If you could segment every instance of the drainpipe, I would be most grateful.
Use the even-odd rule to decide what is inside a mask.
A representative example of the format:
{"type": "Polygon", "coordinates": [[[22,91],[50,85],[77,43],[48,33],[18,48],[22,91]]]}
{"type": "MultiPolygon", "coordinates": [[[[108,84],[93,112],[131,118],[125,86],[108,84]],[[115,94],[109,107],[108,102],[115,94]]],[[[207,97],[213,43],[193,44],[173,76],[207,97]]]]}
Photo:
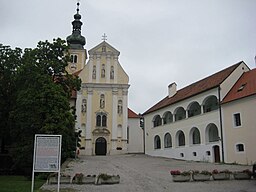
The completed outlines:
{"type": "Polygon", "coordinates": [[[223,139],[224,141],[223,134],[223,124],[222,115],[221,104],[220,91],[221,89],[219,85],[218,90],[219,104],[219,109],[220,119],[220,123],[221,137],[220,142],[221,140],[222,155],[222,161],[224,164],[224,143],[223,139]]]}
{"type": "Polygon", "coordinates": [[[138,116],[139,114],[140,120],[140,126],[143,131],[143,152],[145,155],[145,123],[143,115],[139,113],[138,116]]]}

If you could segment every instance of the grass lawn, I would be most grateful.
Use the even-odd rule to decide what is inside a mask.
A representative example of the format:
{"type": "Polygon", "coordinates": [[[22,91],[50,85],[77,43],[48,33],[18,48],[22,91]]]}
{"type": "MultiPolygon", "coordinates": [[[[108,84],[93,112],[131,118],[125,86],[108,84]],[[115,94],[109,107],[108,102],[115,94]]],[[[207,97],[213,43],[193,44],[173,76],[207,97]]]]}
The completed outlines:
{"type": "MultiPolygon", "coordinates": [[[[30,192],[31,190],[31,186],[32,182],[26,178],[22,176],[0,176],[0,191],[3,192],[30,192]]],[[[43,185],[45,181],[43,180],[35,180],[34,189],[35,192],[40,190],[37,190],[43,185]]]]}

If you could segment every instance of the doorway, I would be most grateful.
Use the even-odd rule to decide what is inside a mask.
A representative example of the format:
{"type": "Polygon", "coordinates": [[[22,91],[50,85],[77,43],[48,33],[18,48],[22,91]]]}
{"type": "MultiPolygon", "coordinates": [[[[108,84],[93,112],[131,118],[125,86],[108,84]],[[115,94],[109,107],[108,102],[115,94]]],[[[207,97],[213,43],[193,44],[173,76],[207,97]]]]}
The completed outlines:
{"type": "Polygon", "coordinates": [[[214,162],[219,163],[220,161],[220,150],[219,146],[215,145],[214,147],[213,145],[214,158],[214,162]]]}
{"type": "Polygon", "coordinates": [[[100,137],[96,139],[95,148],[95,154],[98,155],[106,155],[107,149],[107,143],[105,138],[101,137],[100,137]]]}

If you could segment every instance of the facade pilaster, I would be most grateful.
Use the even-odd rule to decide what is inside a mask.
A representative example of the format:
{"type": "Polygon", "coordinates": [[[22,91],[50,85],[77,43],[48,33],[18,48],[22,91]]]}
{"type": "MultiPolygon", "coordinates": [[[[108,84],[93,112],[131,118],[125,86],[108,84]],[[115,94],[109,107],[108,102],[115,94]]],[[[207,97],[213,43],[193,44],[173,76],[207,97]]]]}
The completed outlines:
{"type": "Polygon", "coordinates": [[[92,125],[92,120],[91,122],[92,114],[92,101],[93,91],[89,88],[88,87],[87,93],[88,97],[87,98],[87,111],[86,126],[86,139],[91,139],[91,133],[93,128],[92,125]]]}
{"type": "Polygon", "coordinates": [[[110,75],[111,61],[111,55],[107,54],[106,57],[106,83],[110,83],[110,75]]]}
{"type": "Polygon", "coordinates": [[[100,67],[101,61],[101,55],[98,54],[96,57],[97,58],[96,61],[96,83],[99,83],[100,81],[100,77],[101,73],[100,75],[101,69],[100,71],[101,65],[100,67]]]}
{"type": "Polygon", "coordinates": [[[125,150],[127,150],[127,134],[128,118],[128,98],[127,100],[128,94],[128,90],[126,89],[122,91],[123,97],[123,127],[122,125],[123,130],[122,132],[123,148],[125,150]]]}
{"type": "Polygon", "coordinates": [[[117,75],[118,69],[117,71],[118,63],[118,56],[116,55],[113,57],[114,61],[114,71],[115,69],[114,78],[114,83],[117,83],[118,78],[117,80],[118,74],[117,75]]]}

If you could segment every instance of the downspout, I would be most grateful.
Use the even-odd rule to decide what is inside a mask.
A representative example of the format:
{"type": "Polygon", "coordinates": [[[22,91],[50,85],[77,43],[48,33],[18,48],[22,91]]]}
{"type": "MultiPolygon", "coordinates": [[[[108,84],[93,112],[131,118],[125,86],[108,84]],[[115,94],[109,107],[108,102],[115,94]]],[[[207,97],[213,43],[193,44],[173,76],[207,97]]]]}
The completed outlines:
{"type": "Polygon", "coordinates": [[[220,119],[220,123],[221,137],[220,142],[221,140],[221,145],[222,151],[221,149],[222,153],[222,161],[224,164],[224,158],[225,160],[224,155],[224,143],[223,139],[224,141],[223,134],[223,126],[222,115],[221,104],[220,91],[221,89],[219,85],[218,90],[219,104],[219,109],[220,119]]]}
{"type": "Polygon", "coordinates": [[[145,154],[145,125],[144,116],[143,115],[139,113],[138,116],[139,114],[140,120],[140,127],[143,131],[143,154],[145,154]]]}

